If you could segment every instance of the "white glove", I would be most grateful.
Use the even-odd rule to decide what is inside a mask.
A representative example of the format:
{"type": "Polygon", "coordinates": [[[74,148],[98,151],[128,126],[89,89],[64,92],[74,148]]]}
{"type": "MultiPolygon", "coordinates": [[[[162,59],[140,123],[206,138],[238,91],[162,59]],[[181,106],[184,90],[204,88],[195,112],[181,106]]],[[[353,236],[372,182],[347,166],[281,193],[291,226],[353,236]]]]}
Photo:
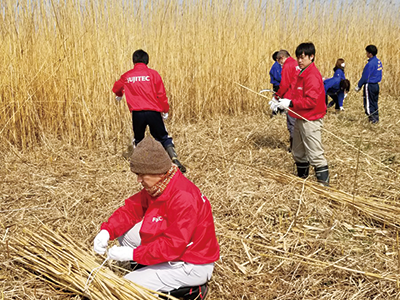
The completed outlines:
{"type": "Polygon", "coordinates": [[[115,100],[116,98],[116,101],[121,101],[122,99],[122,97],[116,96],[115,100]]]}
{"type": "Polygon", "coordinates": [[[116,245],[109,249],[108,254],[109,258],[110,258],[117,261],[132,261],[133,259],[133,253],[134,249],[130,247],[126,246],[116,246],[116,245]]]}
{"type": "Polygon", "coordinates": [[[277,101],[274,96],[270,102],[269,101],[270,109],[273,111],[277,112],[277,111],[279,107],[278,99],[277,101]]]}
{"type": "Polygon", "coordinates": [[[163,113],[162,111],[161,115],[164,120],[166,120],[168,117],[168,113],[163,113]]]}
{"type": "Polygon", "coordinates": [[[291,100],[285,98],[281,98],[283,99],[280,99],[278,104],[279,106],[279,108],[284,109],[288,109],[291,104],[291,100]]]}
{"type": "Polygon", "coordinates": [[[105,253],[107,249],[108,243],[110,236],[108,231],[103,229],[97,235],[94,240],[94,251],[99,254],[103,254],[105,253]]]}
{"type": "Polygon", "coordinates": [[[340,108],[340,111],[344,111],[344,109],[342,105],[340,108]]]}
{"type": "Polygon", "coordinates": [[[358,86],[356,86],[355,89],[356,92],[360,91],[360,87],[358,86]]]}

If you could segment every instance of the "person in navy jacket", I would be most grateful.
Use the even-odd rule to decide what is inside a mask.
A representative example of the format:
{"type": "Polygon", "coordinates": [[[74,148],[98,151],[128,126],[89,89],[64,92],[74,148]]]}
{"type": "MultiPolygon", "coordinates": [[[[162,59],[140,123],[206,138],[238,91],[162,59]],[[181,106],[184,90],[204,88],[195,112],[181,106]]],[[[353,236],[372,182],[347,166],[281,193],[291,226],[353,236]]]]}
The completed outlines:
{"type": "Polygon", "coordinates": [[[162,144],[172,160],[179,168],[183,173],[187,169],[179,162],[172,139],[168,134],[163,120],[167,119],[169,110],[168,100],[163,82],[161,77],[157,71],[152,69],[148,68],[149,56],[144,50],[139,49],[134,52],[132,56],[134,68],[125,73],[115,82],[112,90],[115,94],[119,102],[125,94],[128,107],[132,115],[132,121],[134,136],[134,147],[144,138],[146,127],[149,126],[150,132],[153,137],[162,144]]]}
{"type": "Polygon", "coordinates": [[[334,104],[336,111],[342,110],[340,111],[344,111],[343,105],[343,101],[347,95],[349,91],[350,87],[350,82],[345,77],[344,71],[345,63],[344,59],[339,58],[336,63],[334,70],[334,74],[332,78],[324,79],[324,85],[326,96],[326,103],[328,108],[332,107],[334,104]],[[328,96],[332,98],[332,101],[328,103],[328,96]]]}
{"type": "Polygon", "coordinates": [[[363,86],[363,101],[365,113],[368,117],[369,121],[374,124],[379,122],[379,111],[378,106],[379,90],[379,83],[382,79],[382,62],[376,57],[378,50],[375,45],[369,45],[365,48],[368,59],[368,62],[364,68],[361,78],[354,90],[358,92],[363,86]]]}
{"type": "Polygon", "coordinates": [[[211,277],[214,267],[214,262],[219,259],[220,250],[216,236],[211,206],[210,202],[197,186],[186,178],[172,162],[160,143],[149,136],[143,139],[133,151],[130,161],[131,171],[137,175],[137,181],[143,186],[142,190],[125,200],[125,204],[117,209],[101,226],[101,230],[94,240],[94,251],[99,254],[107,252],[109,258],[118,261],[133,261],[146,266],[127,274],[125,278],[149,289],[157,291],[168,292],[184,287],[204,285],[211,277]],[[108,242],[118,237],[121,246],[114,246],[107,250],[108,242]]]}
{"type": "Polygon", "coordinates": [[[274,53],[272,57],[274,61],[274,63],[271,68],[269,72],[270,78],[270,82],[273,86],[273,91],[276,92],[279,90],[279,86],[281,81],[281,76],[282,68],[281,64],[277,61],[277,56],[279,52],[279,51],[274,52],[274,53]]]}

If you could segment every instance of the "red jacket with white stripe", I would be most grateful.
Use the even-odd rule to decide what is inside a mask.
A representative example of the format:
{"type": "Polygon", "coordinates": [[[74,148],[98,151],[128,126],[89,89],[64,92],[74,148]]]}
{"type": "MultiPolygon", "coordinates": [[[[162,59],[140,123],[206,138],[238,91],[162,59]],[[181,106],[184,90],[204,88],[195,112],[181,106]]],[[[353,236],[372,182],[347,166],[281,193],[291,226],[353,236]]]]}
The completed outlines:
{"type": "Polygon", "coordinates": [[[117,96],[122,97],[125,91],[126,100],[130,111],[138,111],[147,110],[167,113],[169,110],[168,98],[166,96],[165,88],[162,79],[158,72],[152,69],[148,68],[146,64],[142,63],[136,63],[134,68],[123,74],[119,80],[115,82],[112,90],[117,96]]]}
{"type": "Polygon", "coordinates": [[[280,98],[286,98],[291,100],[292,98],[292,92],[298,75],[300,71],[300,69],[296,60],[291,57],[288,57],[283,65],[281,74],[282,78],[279,86],[279,90],[275,94],[280,98]]]}
{"type": "MultiPolygon", "coordinates": [[[[325,90],[321,75],[314,63],[312,63],[299,74],[293,91],[292,104],[294,106],[289,108],[309,121],[313,121],[324,117],[327,109],[325,99],[325,90]]],[[[289,111],[289,115],[295,118],[302,119],[302,118],[289,111]]]]}
{"type": "Polygon", "coordinates": [[[133,259],[140,264],[151,265],[171,261],[183,261],[195,264],[205,264],[214,262],[219,259],[219,247],[216,237],[214,224],[210,202],[193,183],[186,178],[181,172],[177,171],[162,194],[156,198],[150,196],[145,189],[127,199],[125,205],[116,210],[107,221],[100,228],[108,231],[112,240],[119,237],[143,219],[143,223],[140,230],[141,244],[134,250],[133,259]]]}

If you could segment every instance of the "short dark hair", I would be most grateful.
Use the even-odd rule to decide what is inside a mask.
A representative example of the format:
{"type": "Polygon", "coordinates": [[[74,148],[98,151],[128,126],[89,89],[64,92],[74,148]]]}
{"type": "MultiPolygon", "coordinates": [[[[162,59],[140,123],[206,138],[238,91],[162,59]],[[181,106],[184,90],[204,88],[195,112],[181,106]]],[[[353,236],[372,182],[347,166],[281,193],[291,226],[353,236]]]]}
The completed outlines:
{"type": "Polygon", "coordinates": [[[273,53],[272,58],[274,61],[277,61],[277,58],[279,51],[277,51],[273,53]]]}
{"type": "Polygon", "coordinates": [[[343,79],[345,80],[341,80],[340,83],[340,88],[345,91],[348,92],[349,92],[350,88],[350,81],[347,79],[343,79]]]}
{"type": "Polygon", "coordinates": [[[147,65],[149,61],[149,55],[144,50],[140,49],[134,52],[132,56],[133,62],[134,64],[139,63],[143,63],[147,65]]]}
{"type": "Polygon", "coordinates": [[[368,45],[365,49],[366,51],[374,56],[376,56],[378,52],[378,50],[376,46],[374,45],[368,45]]]}
{"type": "Polygon", "coordinates": [[[296,57],[300,57],[303,54],[307,56],[315,55],[316,52],[315,47],[313,43],[301,43],[296,49],[295,54],[296,52],[296,57]]]}

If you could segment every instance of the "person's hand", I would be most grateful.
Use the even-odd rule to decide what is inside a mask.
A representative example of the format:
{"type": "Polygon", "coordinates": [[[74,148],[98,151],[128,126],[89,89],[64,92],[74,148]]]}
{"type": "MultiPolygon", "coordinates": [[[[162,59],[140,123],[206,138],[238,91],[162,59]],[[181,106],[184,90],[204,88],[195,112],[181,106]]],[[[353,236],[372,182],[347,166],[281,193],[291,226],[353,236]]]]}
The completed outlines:
{"type": "Polygon", "coordinates": [[[121,101],[122,99],[122,97],[118,96],[117,95],[115,99],[117,100],[115,101],[121,101]]]}
{"type": "Polygon", "coordinates": [[[285,98],[281,98],[283,99],[280,99],[278,104],[280,105],[278,107],[282,109],[287,109],[289,108],[291,104],[291,100],[285,98]]]}
{"type": "Polygon", "coordinates": [[[270,102],[269,100],[270,109],[273,111],[277,112],[278,108],[279,108],[279,104],[277,100],[276,100],[274,96],[271,100],[270,102]]]}
{"type": "Polygon", "coordinates": [[[357,92],[360,91],[360,87],[358,86],[356,86],[354,90],[357,92]]]}
{"type": "Polygon", "coordinates": [[[168,117],[168,113],[163,113],[162,111],[161,115],[164,120],[166,120],[168,117]]]}
{"type": "Polygon", "coordinates": [[[124,246],[116,246],[116,245],[109,249],[108,254],[109,258],[118,261],[132,261],[133,259],[133,253],[134,249],[130,247],[124,246]]]}
{"type": "Polygon", "coordinates": [[[107,249],[108,243],[110,236],[108,231],[103,229],[97,235],[94,240],[94,251],[99,254],[103,254],[105,253],[107,249]]]}

